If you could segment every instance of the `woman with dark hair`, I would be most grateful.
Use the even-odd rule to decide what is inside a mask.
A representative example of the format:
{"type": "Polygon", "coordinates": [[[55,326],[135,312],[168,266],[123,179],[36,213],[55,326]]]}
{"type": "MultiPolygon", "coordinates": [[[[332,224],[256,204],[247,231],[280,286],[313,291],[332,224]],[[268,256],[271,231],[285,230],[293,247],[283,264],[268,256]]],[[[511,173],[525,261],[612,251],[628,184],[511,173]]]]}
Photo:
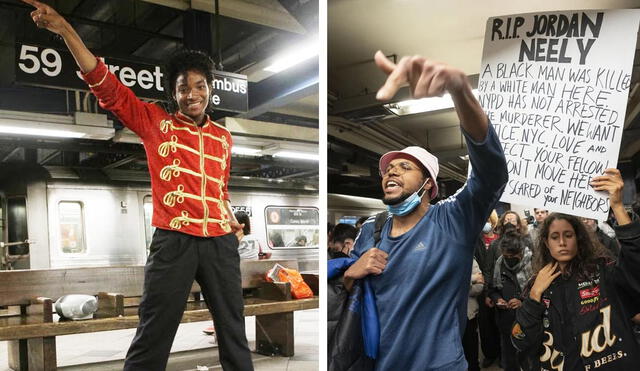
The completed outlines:
{"type": "Polygon", "coordinates": [[[261,247],[259,241],[255,236],[251,234],[251,227],[250,218],[247,212],[239,211],[234,214],[237,220],[243,227],[243,236],[239,244],[238,250],[241,259],[255,260],[260,258],[262,252],[261,247]]]}
{"type": "Polygon", "coordinates": [[[103,109],[111,111],[122,123],[141,138],[146,152],[152,188],[154,234],[145,268],[144,289],[139,308],[139,324],[124,364],[124,370],[164,370],[194,279],[198,282],[217,327],[221,365],[227,370],[254,370],[246,337],[238,246],[241,226],[235,219],[231,210],[228,189],[230,174],[232,140],[230,132],[224,127],[212,121],[206,113],[211,100],[213,77],[213,61],[204,52],[184,51],[173,57],[167,65],[167,92],[173,107],[170,113],[158,105],[142,101],[110,71],[106,64],[89,50],[73,27],[49,5],[33,0],[22,0],[36,8],[30,15],[37,26],[59,35],[75,59],[83,78],[103,109]]]}
{"type": "Polygon", "coordinates": [[[573,216],[555,213],[548,216],[541,227],[538,247],[540,252],[534,263],[535,274],[525,291],[523,305],[516,311],[516,320],[511,330],[513,344],[521,351],[532,350],[535,354],[535,370],[636,370],[640,362],[640,349],[634,339],[630,318],[640,311],[638,300],[640,296],[640,222],[637,216],[627,214],[622,203],[623,182],[618,169],[605,169],[605,175],[592,178],[591,186],[597,191],[608,191],[609,203],[617,221],[615,231],[622,248],[617,263],[613,261],[601,245],[593,239],[580,219],[573,216]]]}
{"type": "Polygon", "coordinates": [[[503,213],[500,217],[496,226],[496,230],[499,235],[503,235],[503,230],[506,224],[510,224],[516,227],[517,232],[523,235],[521,219],[518,213],[510,210],[503,213]]]}

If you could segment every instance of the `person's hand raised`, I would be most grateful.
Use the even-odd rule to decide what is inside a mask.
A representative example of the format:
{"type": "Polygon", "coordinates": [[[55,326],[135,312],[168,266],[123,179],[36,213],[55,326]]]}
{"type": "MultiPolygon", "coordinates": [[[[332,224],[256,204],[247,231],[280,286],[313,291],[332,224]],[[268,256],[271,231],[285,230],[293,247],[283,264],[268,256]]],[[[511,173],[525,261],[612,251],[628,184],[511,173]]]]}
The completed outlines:
{"type": "Polygon", "coordinates": [[[446,92],[453,94],[462,89],[468,82],[466,76],[463,71],[445,64],[432,61],[420,56],[402,57],[396,65],[386,57],[381,51],[377,51],[374,57],[375,63],[382,71],[388,75],[386,82],[378,91],[376,98],[379,100],[388,100],[392,98],[402,86],[408,83],[410,87],[412,98],[419,98],[441,96],[446,92]]]}
{"type": "Polygon", "coordinates": [[[604,170],[604,175],[593,177],[590,183],[594,190],[599,191],[606,191],[609,195],[609,204],[614,213],[616,220],[620,226],[630,223],[631,219],[625,210],[622,198],[624,183],[619,170],[615,168],[608,168],[604,170]]]}
{"type": "Polygon", "coordinates": [[[596,191],[606,191],[609,195],[610,206],[612,207],[622,204],[622,191],[624,186],[624,182],[618,169],[614,168],[605,169],[604,175],[593,177],[591,181],[591,184],[596,191]]]}
{"type": "Polygon", "coordinates": [[[21,0],[37,9],[30,13],[31,17],[38,28],[43,28],[60,35],[66,28],[66,22],[64,18],[48,5],[35,0],[21,0]]]}

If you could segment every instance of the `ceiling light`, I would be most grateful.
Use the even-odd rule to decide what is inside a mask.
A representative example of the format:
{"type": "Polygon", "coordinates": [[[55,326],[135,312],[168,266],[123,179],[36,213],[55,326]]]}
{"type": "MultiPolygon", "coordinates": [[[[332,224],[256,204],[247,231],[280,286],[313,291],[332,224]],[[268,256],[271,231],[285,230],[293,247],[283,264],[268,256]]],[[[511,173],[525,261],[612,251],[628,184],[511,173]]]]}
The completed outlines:
{"type": "Polygon", "coordinates": [[[242,146],[232,146],[232,152],[233,154],[242,155],[259,156],[261,151],[261,149],[242,146]]]}
{"type": "Polygon", "coordinates": [[[35,136],[65,138],[77,138],[101,140],[111,140],[114,136],[115,130],[107,120],[105,125],[106,116],[89,114],[76,114],[76,116],[47,114],[17,111],[0,110],[0,133],[14,135],[35,136]],[[99,123],[100,125],[94,126],[99,123]]]}
{"type": "Polygon", "coordinates": [[[318,55],[319,49],[317,38],[313,38],[313,42],[298,46],[289,50],[281,55],[276,57],[270,65],[264,68],[264,70],[269,72],[278,73],[293,66],[318,55]]]}
{"type": "Polygon", "coordinates": [[[303,160],[311,160],[318,161],[319,159],[319,155],[314,153],[294,151],[285,150],[281,150],[279,151],[274,153],[273,156],[274,157],[290,158],[294,159],[303,160]]]}
{"type": "MultiPolygon", "coordinates": [[[[401,116],[436,111],[453,108],[454,106],[451,96],[448,93],[441,97],[433,97],[396,102],[383,105],[384,108],[396,115],[401,116]]],[[[476,98],[478,97],[478,93],[477,89],[473,89],[473,93],[476,98]]]]}
{"type": "Polygon", "coordinates": [[[0,133],[25,135],[34,136],[56,137],[69,138],[81,138],[85,136],[85,134],[81,132],[75,132],[67,130],[46,129],[42,128],[12,126],[0,125],[0,133]]]}

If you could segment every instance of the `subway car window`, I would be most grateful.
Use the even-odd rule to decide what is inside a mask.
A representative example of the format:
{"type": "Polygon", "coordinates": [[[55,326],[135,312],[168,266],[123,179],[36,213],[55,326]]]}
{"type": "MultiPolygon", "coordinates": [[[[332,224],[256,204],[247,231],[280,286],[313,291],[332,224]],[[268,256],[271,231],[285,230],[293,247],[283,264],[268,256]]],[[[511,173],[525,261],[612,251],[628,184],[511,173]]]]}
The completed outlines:
{"type": "Polygon", "coordinates": [[[360,217],[361,216],[345,215],[339,219],[339,223],[349,224],[351,225],[355,225],[358,220],[360,217]]]}
{"type": "Polygon", "coordinates": [[[81,202],[71,201],[61,201],[58,205],[60,228],[60,248],[63,253],[74,254],[79,254],[86,253],[86,246],[84,234],[83,206],[81,202]]]}
{"type": "Polygon", "coordinates": [[[152,197],[149,195],[143,198],[144,219],[145,237],[145,243],[147,256],[148,256],[153,234],[155,231],[155,227],[152,226],[152,218],[153,210],[152,197]]]}
{"type": "Polygon", "coordinates": [[[270,247],[275,249],[280,248],[288,249],[291,248],[318,248],[319,242],[319,212],[317,208],[313,207],[297,207],[275,206],[269,206],[265,208],[265,213],[267,240],[270,247]]]}
{"type": "MultiPolygon", "coordinates": [[[[8,242],[18,242],[27,240],[28,236],[26,206],[26,199],[23,195],[19,197],[7,197],[8,242]]],[[[17,245],[15,246],[9,246],[9,255],[21,255],[29,253],[29,245],[17,245]]]]}

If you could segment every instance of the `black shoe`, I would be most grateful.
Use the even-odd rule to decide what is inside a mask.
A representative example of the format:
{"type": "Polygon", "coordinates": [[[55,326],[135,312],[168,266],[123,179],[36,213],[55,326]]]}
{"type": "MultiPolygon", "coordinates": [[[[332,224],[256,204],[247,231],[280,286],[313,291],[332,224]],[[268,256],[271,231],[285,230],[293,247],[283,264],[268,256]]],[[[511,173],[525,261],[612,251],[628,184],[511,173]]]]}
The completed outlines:
{"type": "Polygon", "coordinates": [[[482,368],[487,368],[491,366],[494,363],[495,359],[496,358],[487,358],[485,357],[481,364],[482,368]]]}

